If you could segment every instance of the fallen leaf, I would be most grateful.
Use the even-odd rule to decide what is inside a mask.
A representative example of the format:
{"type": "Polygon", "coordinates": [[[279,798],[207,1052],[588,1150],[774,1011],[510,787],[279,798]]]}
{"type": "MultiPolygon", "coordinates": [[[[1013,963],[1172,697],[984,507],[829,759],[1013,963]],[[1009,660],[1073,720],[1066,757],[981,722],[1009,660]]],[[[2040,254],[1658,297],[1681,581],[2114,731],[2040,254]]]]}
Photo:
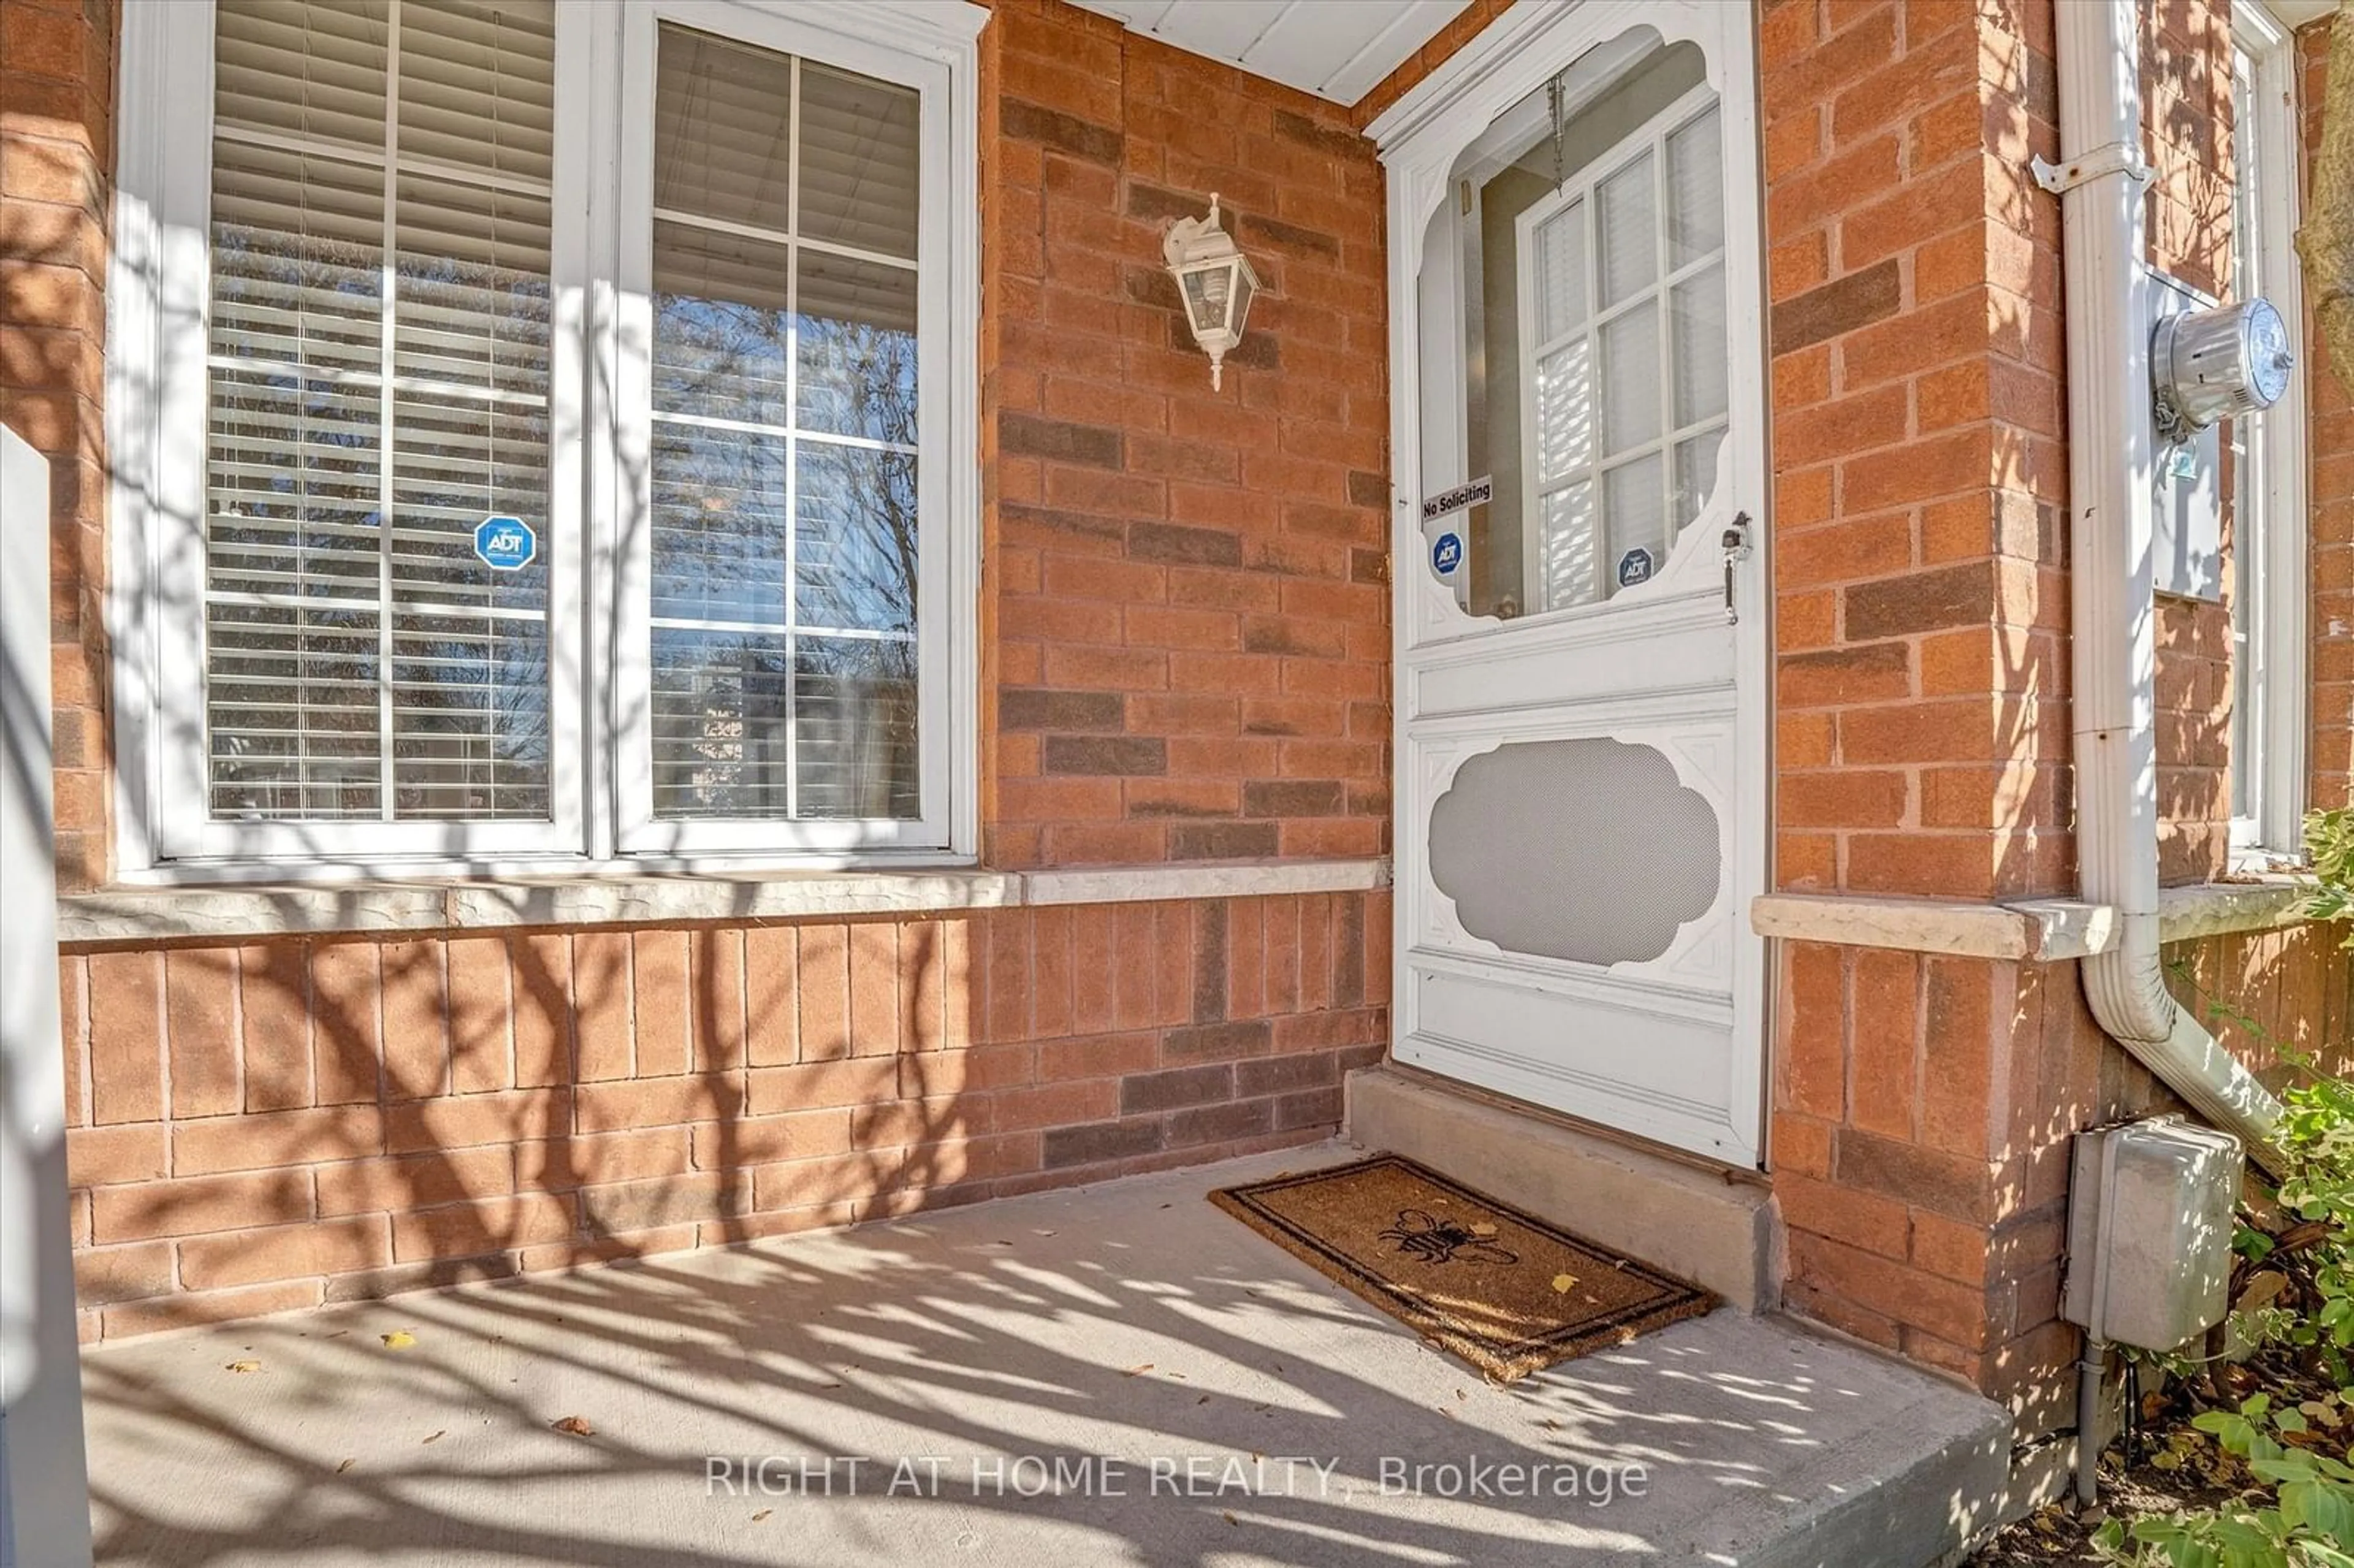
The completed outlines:
{"type": "Polygon", "coordinates": [[[1132,1377],[1152,1370],[1154,1363],[1145,1362],[1126,1370],[1123,1375],[1132,1377]]]}
{"type": "Polygon", "coordinates": [[[403,1350],[413,1347],[417,1341],[414,1334],[408,1330],[402,1330],[388,1332],[379,1336],[386,1348],[393,1350],[403,1350]]]}
{"type": "Polygon", "coordinates": [[[1231,1510],[1225,1510],[1222,1516],[1230,1526],[1238,1526],[1239,1522],[1235,1515],[1231,1510]]]}
{"type": "Polygon", "coordinates": [[[764,1521],[771,1516],[774,1510],[770,1509],[764,1509],[755,1513],[750,1517],[753,1522],[764,1521]]]}
{"type": "Polygon", "coordinates": [[[226,1370],[233,1373],[252,1373],[261,1371],[261,1363],[259,1360],[241,1359],[227,1363],[226,1370]]]}
{"type": "Polygon", "coordinates": [[[577,1415],[568,1415],[550,1423],[551,1430],[583,1438],[594,1436],[595,1428],[586,1418],[577,1415]]]}
{"type": "Polygon", "coordinates": [[[423,1445],[429,1445],[437,1441],[447,1434],[445,1430],[438,1430],[421,1440],[423,1445]]]}
{"type": "Polygon", "coordinates": [[[1551,1282],[1552,1287],[1557,1294],[1567,1294],[1577,1283],[1576,1277],[1566,1273],[1556,1274],[1551,1282]]]}
{"type": "Polygon", "coordinates": [[[342,1474],[347,1472],[355,1467],[356,1460],[353,1457],[346,1457],[340,1462],[336,1468],[336,1474],[342,1474]]]}

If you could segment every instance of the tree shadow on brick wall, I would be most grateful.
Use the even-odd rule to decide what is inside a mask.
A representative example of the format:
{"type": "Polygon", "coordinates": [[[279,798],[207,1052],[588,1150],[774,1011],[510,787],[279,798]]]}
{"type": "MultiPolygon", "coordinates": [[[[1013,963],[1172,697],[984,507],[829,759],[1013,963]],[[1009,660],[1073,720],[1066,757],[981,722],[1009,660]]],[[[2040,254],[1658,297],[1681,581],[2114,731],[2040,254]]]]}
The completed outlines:
{"type": "MultiPolygon", "coordinates": [[[[928,1086],[920,1105],[902,1106],[895,1054],[925,1042],[886,1041],[867,1098],[893,1102],[893,1132],[922,1155],[846,1135],[797,1181],[760,1174],[797,1152],[772,1119],[748,1130],[748,1022],[762,975],[747,975],[754,888],[742,887],[731,919],[684,930],[581,930],[568,916],[561,884],[483,881],[430,890],[479,906],[467,929],[261,942],[230,966],[239,992],[246,1112],[213,1161],[192,1168],[167,1110],[175,1179],[115,1193],[107,1209],[123,1234],[172,1237],[242,1228],[258,1250],[207,1277],[221,1287],[324,1276],[330,1298],[436,1286],[750,1236],[967,1195],[952,1146],[963,1120],[952,1088],[928,1086]],[[207,1194],[178,1176],[249,1172],[246,1209],[231,1222],[202,1218],[207,1194]],[[714,987],[733,983],[743,998],[730,1009],[714,987]]],[[[122,637],[162,648],[162,627],[205,624],[207,573],[170,570],[221,521],[175,509],[149,433],[134,420],[110,458],[113,477],[165,536],[151,559],[123,551],[122,637]]],[[[843,606],[873,619],[885,600],[913,604],[913,513],[867,496],[844,525],[862,532],[828,582],[843,606]]],[[[292,794],[221,803],[221,778],[207,777],[208,813],[270,817],[295,867],[400,875],[355,863],[303,816],[323,803],[306,771],[292,794]]],[[[212,758],[213,711],[125,688],[118,709],[164,756],[212,758]]],[[[650,547],[648,458],[624,452],[616,482],[621,535],[584,563],[554,559],[549,568],[616,581],[621,558],[650,547]]],[[[894,984],[948,992],[939,925],[926,925],[898,954],[894,984]]],[[[318,455],[289,440],[275,490],[255,493],[301,538],[300,494],[318,455]]],[[[156,821],[170,769],[122,768],[124,810],[134,823],[156,821]]],[[[378,925],[367,888],[327,892],[319,927],[363,933],[378,925]]],[[[912,418],[913,376],[886,366],[871,421],[890,429],[912,418]]],[[[512,761],[548,763],[549,730],[504,715],[494,727],[512,761]]],[[[203,322],[192,315],[165,321],[158,361],[184,366],[205,354],[203,322]]],[[[835,1036],[765,1065],[875,1056],[843,1019],[835,1036]]],[[[905,353],[899,335],[843,325],[838,355],[905,353]]],[[[136,224],[127,234],[124,276],[162,293],[136,224]]],[[[617,595],[598,596],[603,648],[622,647],[630,629],[617,595]]],[[[470,863],[464,828],[453,821],[438,837],[451,863],[470,863]]],[[[612,718],[622,734],[652,725],[651,696],[612,718]]],[[[716,376],[750,346],[711,342],[716,376]]],[[[607,355],[589,355],[605,403],[615,397],[607,355]]],[[[156,386],[124,385],[131,405],[154,400],[156,386]]],[[[429,650],[470,669],[480,651],[429,650]]],[[[725,725],[711,763],[725,769],[725,725]]],[[[610,758],[590,768],[610,787],[610,758]]]]}
{"type": "Polygon", "coordinates": [[[748,1047],[777,1021],[747,1005],[747,993],[793,1000],[794,976],[747,973],[745,955],[769,949],[742,926],[566,931],[283,942],[247,950],[238,973],[249,1090],[291,1107],[172,1121],[181,1179],[107,1191],[108,1241],[118,1235],[179,1237],[182,1249],[224,1245],[243,1259],[189,1288],[323,1277],[329,1299],[366,1297],[711,1245],[984,1196],[991,1191],[982,1113],[962,1095],[962,1054],[945,1052],[949,1027],[963,1034],[973,1001],[947,971],[945,922],[885,923],[887,968],[861,979],[937,1001],[920,1025],[898,1012],[863,1036],[845,1014],[825,1029],[784,1021],[791,1053],[754,1067],[748,1047]],[[232,1214],[201,1177],[217,1172],[258,1178],[232,1214]],[[801,1103],[796,1069],[831,1068],[821,1099],[801,1103]],[[748,1080],[756,1071],[775,1081],[758,1117],[749,1114],[748,1080]]]}

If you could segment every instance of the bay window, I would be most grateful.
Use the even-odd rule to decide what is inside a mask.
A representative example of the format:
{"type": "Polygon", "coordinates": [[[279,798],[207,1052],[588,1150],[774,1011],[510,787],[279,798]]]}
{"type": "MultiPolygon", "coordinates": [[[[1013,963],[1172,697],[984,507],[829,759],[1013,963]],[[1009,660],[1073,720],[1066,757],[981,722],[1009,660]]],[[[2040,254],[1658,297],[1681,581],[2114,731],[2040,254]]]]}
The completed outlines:
{"type": "Polygon", "coordinates": [[[970,641],[973,548],[971,45],[981,12],[953,0],[899,6],[726,5],[713,0],[224,0],[133,9],[126,20],[124,142],[112,348],[123,871],[174,875],[327,866],[413,868],[756,857],[960,856],[971,851],[970,641]]]}

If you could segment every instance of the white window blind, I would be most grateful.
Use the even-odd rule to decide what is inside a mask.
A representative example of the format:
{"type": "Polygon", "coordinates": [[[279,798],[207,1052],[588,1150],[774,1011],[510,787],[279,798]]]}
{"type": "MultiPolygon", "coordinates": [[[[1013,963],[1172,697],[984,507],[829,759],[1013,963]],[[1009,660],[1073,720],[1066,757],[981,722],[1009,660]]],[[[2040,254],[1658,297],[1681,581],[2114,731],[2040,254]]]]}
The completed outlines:
{"type": "Polygon", "coordinates": [[[917,444],[917,95],[914,90],[666,23],[659,30],[654,96],[649,675],[652,815],[658,819],[911,819],[919,816],[917,444]]]}
{"type": "Polygon", "coordinates": [[[551,0],[221,0],[216,19],[204,611],[207,801],[216,820],[546,819],[550,812],[548,577],[549,427],[549,299],[555,15],[551,0]],[[519,571],[495,571],[474,555],[475,527],[493,514],[519,517],[539,536],[537,557],[519,571]]]}

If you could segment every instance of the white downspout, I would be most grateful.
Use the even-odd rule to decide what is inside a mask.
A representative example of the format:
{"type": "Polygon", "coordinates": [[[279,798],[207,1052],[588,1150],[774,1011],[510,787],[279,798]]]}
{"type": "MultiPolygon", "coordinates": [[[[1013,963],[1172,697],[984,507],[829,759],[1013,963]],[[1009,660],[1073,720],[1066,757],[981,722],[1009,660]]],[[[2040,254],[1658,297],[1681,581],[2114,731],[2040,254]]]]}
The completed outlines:
{"type": "Polygon", "coordinates": [[[2119,938],[2109,950],[2082,961],[2083,984],[2097,1022],[2204,1118],[2241,1139],[2260,1163],[2281,1106],[2168,992],[2160,961],[2155,717],[2154,471],[2157,442],[2149,360],[2152,285],[2146,273],[2138,19],[2137,0],[2082,0],[2054,7],[2060,96],[2072,538],[2072,677],[2078,855],[2082,897],[2117,911],[2119,938]]]}
{"type": "MultiPolygon", "coordinates": [[[[2151,284],[2147,274],[2141,122],[2139,18],[2136,0],[2082,0],[2055,6],[2062,167],[2053,173],[2062,194],[2071,514],[2072,705],[2081,896],[2117,911],[2119,938],[2109,950],[2082,960],[2083,984],[2096,1022],[2206,1119],[2237,1136],[2261,1163],[2281,1106],[2173,997],[2165,983],[2160,951],[2155,681],[2156,637],[2153,482],[2157,443],[2150,368],[2151,284]]],[[[2086,1506],[2096,1499],[2096,1434],[2106,1348],[2088,1339],[2079,1362],[2076,1496],[2086,1506]]]]}

